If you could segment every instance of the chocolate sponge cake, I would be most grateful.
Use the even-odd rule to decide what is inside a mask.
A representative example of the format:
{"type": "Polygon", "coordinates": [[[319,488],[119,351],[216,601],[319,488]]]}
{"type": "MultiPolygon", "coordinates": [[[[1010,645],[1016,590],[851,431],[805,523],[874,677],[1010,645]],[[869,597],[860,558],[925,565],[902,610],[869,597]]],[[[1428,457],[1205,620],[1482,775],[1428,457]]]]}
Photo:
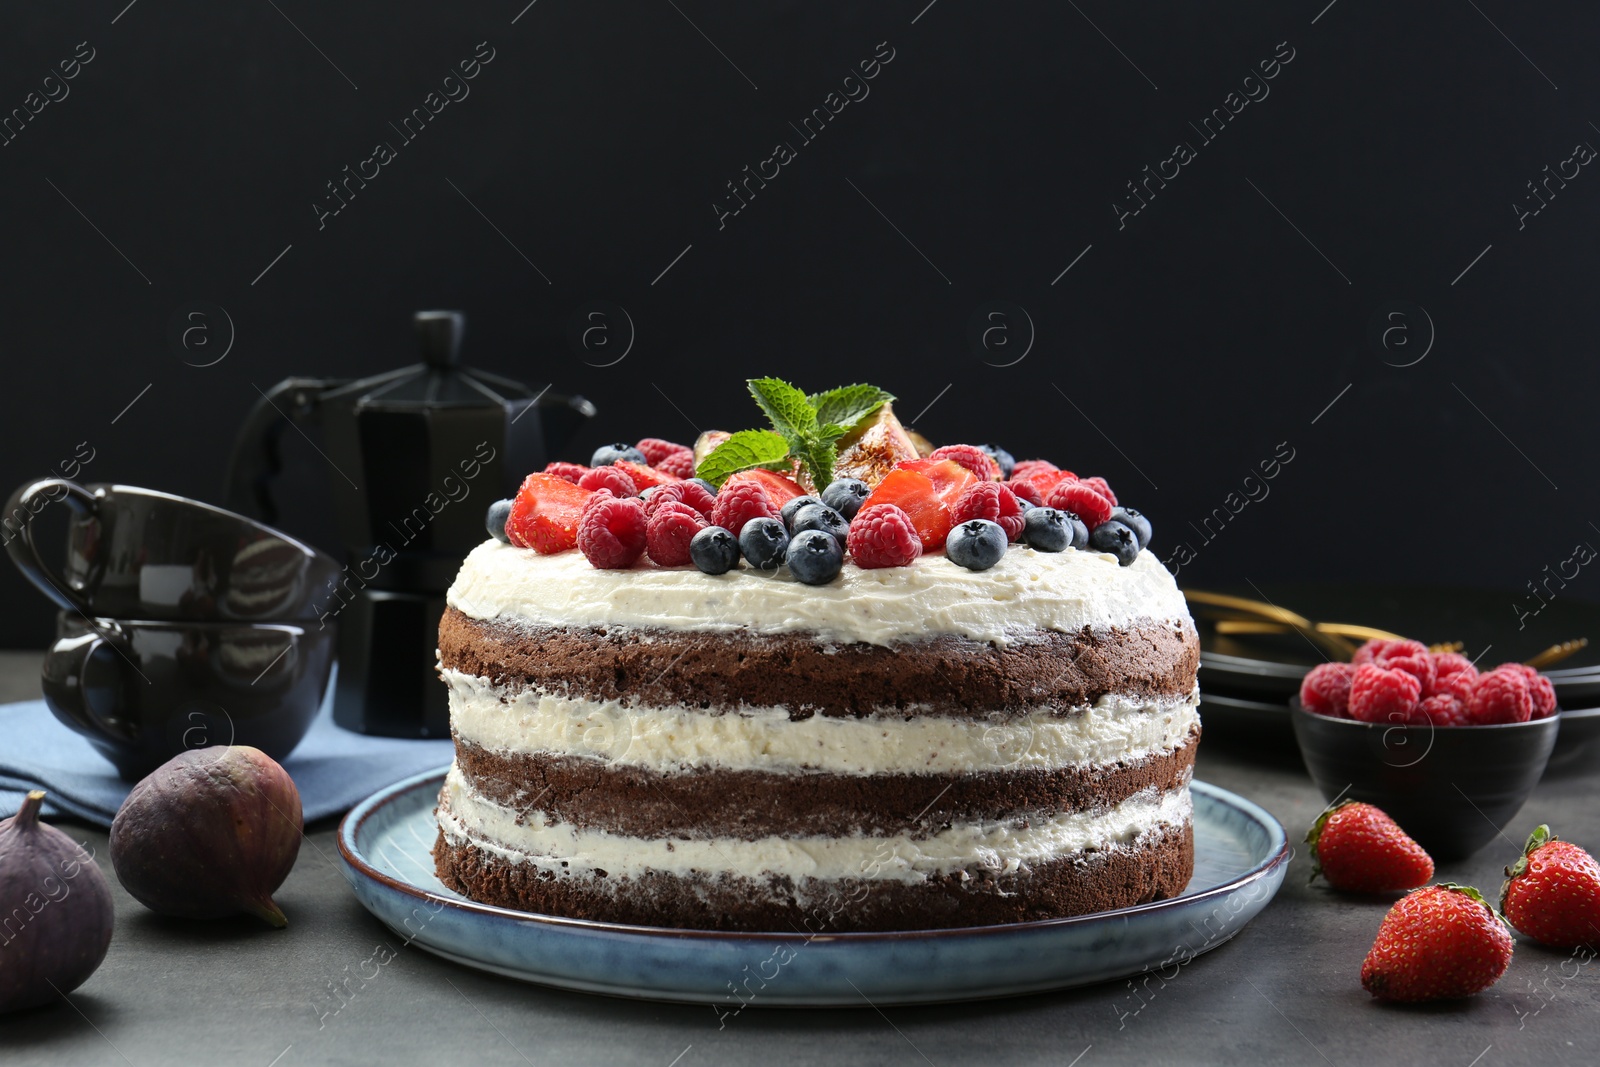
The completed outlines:
{"type": "Polygon", "coordinates": [[[1073,916],[1177,895],[1194,868],[1189,780],[1199,737],[1196,632],[1174,580],[1150,552],[1048,551],[1013,542],[988,569],[970,570],[939,553],[871,570],[846,560],[833,580],[808,586],[786,570],[703,573],[691,566],[594,567],[579,551],[544,553],[490,540],[469,555],[450,593],[438,643],[441,675],[448,686],[456,757],[438,801],[437,871],[447,887],[478,901],[542,913],[631,924],[709,929],[832,932],[969,926],[1073,916]]]}

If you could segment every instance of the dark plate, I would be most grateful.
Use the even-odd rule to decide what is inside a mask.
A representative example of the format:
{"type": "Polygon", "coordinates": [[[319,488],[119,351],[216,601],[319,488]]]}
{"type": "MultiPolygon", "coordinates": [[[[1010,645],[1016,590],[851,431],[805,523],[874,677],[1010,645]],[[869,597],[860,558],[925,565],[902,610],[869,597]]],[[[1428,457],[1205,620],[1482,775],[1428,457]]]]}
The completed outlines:
{"type": "Polygon", "coordinates": [[[1600,759],[1600,706],[1561,712],[1560,728],[1554,752],[1551,757],[1546,773],[1563,775],[1587,773],[1595,769],[1600,759]]]}
{"type": "MultiPolygon", "coordinates": [[[[1600,704],[1600,606],[1558,594],[1541,605],[1531,594],[1468,588],[1343,583],[1338,585],[1287,584],[1217,590],[1272,603],[1316,621],[1331,621],[1367,625],[1431,642],[1465,641],[1465,653],[1485,666],[1528,658],[1551,645],[1570,638],[1589,636],[1593,643],[1547,672],[1563,706],[1582,707],[1600,704]]],[[[1310,667],[1325,660],[1317,649],[1300,635],[1218,636],[1204,606],[1196,605],[1195,617],[1201,644],[1200,684],[1205,693],[1262,701],[1284,701],[1297,694],[1300,680],[1310,667]]]]}

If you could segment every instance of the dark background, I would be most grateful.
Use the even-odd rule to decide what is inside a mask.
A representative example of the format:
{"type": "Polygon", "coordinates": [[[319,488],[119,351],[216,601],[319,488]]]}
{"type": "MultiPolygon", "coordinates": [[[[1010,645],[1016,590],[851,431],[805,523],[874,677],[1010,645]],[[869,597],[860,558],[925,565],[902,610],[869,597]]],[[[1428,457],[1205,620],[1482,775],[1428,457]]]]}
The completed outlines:
{"type": "MultiPolygon", "coordinates": [[[[1197,551],[1179,581],[1195,584],[1371,577],[1520,588],[1585,540],[1600,544],[1592,427],[1600,175],[1588,166],[1520,230],[1514,204],[1581,141],[1600,146],[1593,4],[1237,2],[1176,5],[901,3],[465,3],[109,2],[13,7],[0,20],[0,113],[13,108],[85,40],[96,57],[0,154],[5,319],[0,476],[6,488],[53,469],[87,439],[96,453],[82,479],[123,481],[220,501],[230,438],[261,389],[289,374],[359,376],[414,361],[413,309],[454,306],[469,313],[467,361],[600,406],[569,459],[604,441],[754,424],[742,378],[775,373],[813,389],[864,378],[898,393],[900,413],[936,442],[989,440],[1109,479],[1124,500],[1152,514],[1163,559],[1184,539],[1197,551]],[[323,230],[312,207],[343,167],[361,160],[483,40],[496,58],[323,230]],[[172,317],[195,300],[225,308],[237,331],[229,356],[212,367],[167,339],[172,317]],[[615,366],[568,340],[573,315],[596,299],[626,308],[637,339],[615,366]],[[895,58],[813,143],[801,146],[791,128],[886,40],[895,58]],[[1192,129],[1282,43],[1295,56],[1212,144],[1192,129]],[[785,139],[799,156],[722,230],[712,202],[785,139]],[[1295,459],[1209,543],[1192,530],[1285,442],[1295,459]],[[1112,204],[1183,140],[1199,155],[1120,231],[1112,204]],[[973,347],[971,324],[995,300],[1009,303],[1008,347],[973,347]],[[1402,325],[1382,347],[1373,321],[1402,325]]],[[[336,550],[325,500],[333,474],[310,448],[291,440],[289,529],[336,550]]],[[[43,646],[51,631],[49,604],[7,568],[0,575],[0,646],[43,646]]],[[[1600,596],[1600,580],[1583,573],[1565,595],[1600,596]]]]}

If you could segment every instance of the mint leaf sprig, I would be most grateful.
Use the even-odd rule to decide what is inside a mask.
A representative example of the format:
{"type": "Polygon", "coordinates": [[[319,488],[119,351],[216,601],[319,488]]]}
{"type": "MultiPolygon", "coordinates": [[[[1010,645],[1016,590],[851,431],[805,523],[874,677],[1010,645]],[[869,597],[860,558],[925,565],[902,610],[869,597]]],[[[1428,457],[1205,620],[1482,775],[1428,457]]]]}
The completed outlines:
{"type": "Polygon", "coordinates": [[[733,434],[701,460],[695,473],[718,487],[733,474],[744,470],[784,468],[796,459],[805,466],[815,490],[819,492],[832,482],[838,442],[895,397],[883,390],[867,384],[853,384],[809,395],[783,380],[769,377],[747,380],[748,390],[771,424],[772,430],[744,430],[733,434]]]}

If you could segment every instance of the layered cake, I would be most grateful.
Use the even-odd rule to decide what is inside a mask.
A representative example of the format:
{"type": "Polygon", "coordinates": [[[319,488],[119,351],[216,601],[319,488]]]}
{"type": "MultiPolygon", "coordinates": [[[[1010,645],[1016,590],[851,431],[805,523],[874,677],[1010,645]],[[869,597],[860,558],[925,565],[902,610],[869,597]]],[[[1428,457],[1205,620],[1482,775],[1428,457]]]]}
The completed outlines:
{"type": "Polygon", "coordinates": [[[1196,633],[1174,579],[1143,546],[1150,527],[1099,486],[1054,468],[966,463],[915,454],[890,468],[920,477],[861,481],[783,514],[809,487],[806,472],[733,474],[716,491],[669,476],[671,462],[646,456],[531,476],[492,539],[471,552],[450,591],[439,637],[439,670],[448,689],[456,756],[438,801],[437,871],[443,883],[472,900],[581,919],[681,928],[829,932],[971,926],[1045,919],[1124,907],[1181,893],[1194,868],[1189,782],[1199,737],[1196,633]],[[1087,484],[1108,501],[1104,517],[1097,504],[1057,490],[1087,484]],[[612,476],[591,477],[602,466],[626,473],[643,502],[612,476]],[[775,563],[761,536],[787,542],[775,563]]]}

